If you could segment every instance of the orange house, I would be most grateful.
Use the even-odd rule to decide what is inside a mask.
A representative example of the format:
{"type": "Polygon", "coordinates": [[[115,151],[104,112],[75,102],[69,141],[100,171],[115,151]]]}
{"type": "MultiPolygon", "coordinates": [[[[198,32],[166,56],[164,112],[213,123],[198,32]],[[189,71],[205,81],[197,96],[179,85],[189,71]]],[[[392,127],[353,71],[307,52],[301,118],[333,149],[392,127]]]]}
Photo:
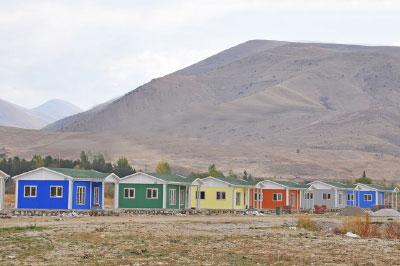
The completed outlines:
{"type": "Polygon", "coordinates": [[[282,207],[289,206],[293,209],[301,209],[301,191],[306,188],[300,184],[295,182],[281,181],[264,180],[257,183],[253,189],[251,189],[250,198],[250,207],[257,209],[273,209],[278,207],[282,207]]]}

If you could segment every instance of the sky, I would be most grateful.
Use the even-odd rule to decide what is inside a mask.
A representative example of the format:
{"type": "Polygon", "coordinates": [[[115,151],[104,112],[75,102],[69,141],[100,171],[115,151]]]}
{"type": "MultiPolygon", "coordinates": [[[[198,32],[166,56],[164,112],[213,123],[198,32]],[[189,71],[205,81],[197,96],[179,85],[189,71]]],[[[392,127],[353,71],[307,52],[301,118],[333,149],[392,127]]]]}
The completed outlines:
{"type": "Polygon", "coordinates": [[[341,1],[235,0],[138,1],[131,0],[95,1],[84,0],[48,1],[36,1],[0,0],[0,98],[30,109],[53,98],[66,100],[84,109],[88,109],[96,105],[122,95],[153,79],[170,73],[199,61],[228,48],[252,39],[325,42],[353,44],[400,46],[400,1],[359,1],[345,0],[341,1]]]}

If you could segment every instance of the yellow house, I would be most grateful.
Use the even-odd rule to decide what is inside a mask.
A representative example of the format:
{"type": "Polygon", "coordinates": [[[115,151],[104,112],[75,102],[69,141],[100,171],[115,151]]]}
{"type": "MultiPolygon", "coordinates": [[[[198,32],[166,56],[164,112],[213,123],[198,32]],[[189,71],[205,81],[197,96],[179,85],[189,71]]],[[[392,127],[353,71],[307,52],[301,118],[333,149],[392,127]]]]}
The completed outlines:
{"type": "Polygon", "coordinates": [[[210,177],[212,176],[201,179],[194,180],[191,187],[190,204],[191,208],[202,209],[236,209],[240,210],[248,208],[249,204],[249,196],[251,185],[243,180],[233,178],[217,177],[210,177]]]}

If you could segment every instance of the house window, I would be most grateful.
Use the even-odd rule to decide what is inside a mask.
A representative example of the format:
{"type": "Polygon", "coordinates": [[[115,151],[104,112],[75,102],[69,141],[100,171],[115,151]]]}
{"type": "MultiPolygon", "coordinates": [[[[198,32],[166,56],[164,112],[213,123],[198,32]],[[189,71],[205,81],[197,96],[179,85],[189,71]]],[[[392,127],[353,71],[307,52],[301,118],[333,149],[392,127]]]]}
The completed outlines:
{"type": "Polygon", "coordinates": [[[372,194],[365,194],[364,197],[364,201],[372,201],[372,194]]]}
{"type": "Polygon", "coordinates": [[[80,205],[85,205],[86,199],[86,187],[84,186],[78,186],[77,189],[77,204],[80,205]]]}
{"type": "Polygon", "coordinates": [[[307,199],[313,199],[313,193],[309,192],[308,192],[304,194],[304,198],[307,199]]]}
{"type": "Polygon", "coordinates": [[[146,198],[149,199],[158,199],[158,189],[156,188],[149,188],[147,189],[146,198]]]}
{"type": "Polygon", "coordinates": [[[124,198],[135,198],[135,188],[124,188],[124,198]]]}
{"type": "Polygon", "coordinates": [[[273,198],[272,196],[273,201],[282,201],[282,193],[273,193],[273,198]]]}
{"type": "Polygon", "coordinates": [[[347,194],[347,200],[349,201],[353,201],[354,199],[354,194],[347,194]]]}
{"type": "Polygon", "coordinates": [[[176,205],[176,189],[170,189],[169,192],[169,199],[170,205],[176,205]]]}
{"type": "Polygon", "coordinates": [[[29,198],[33,198],[37,196],[37,186],[24,186],[24,197],[29,198]]]}
{"type": "Polygon", "coordinates": [[[61,186],[50,186],[50,197],[53,198],[62,198],[63,196],[63,187],[61,186]]]}
{"type": "Polygon", "coordinates": [[[241,204],[241,193],[240,192],[236,192],[236,206],[240,206],[241,204]]]}
{"type": "Polygon", "coordinates": [[[204,200],[205,198],[205,191],[196,191],[196,199],[199,199],[199,192],[200,194],[200,199],[204,200]]]}
{"type": "Polygon", "coordinates": [[[331,194],[329,193],[323,193],[323,200],[330,200],[331,198],[331,194]]]}
{"type": "Polygon", "coordinates": [[[256,192],[254,194],[254,200],[257,201],[262,201],[262,193],[256,192]]]}
{"type": "Polygon", "coordinates": [[[224,192],[216,192],[216,199],[219,200],[225,200],[226,198],[226,193],[224,192]]]}

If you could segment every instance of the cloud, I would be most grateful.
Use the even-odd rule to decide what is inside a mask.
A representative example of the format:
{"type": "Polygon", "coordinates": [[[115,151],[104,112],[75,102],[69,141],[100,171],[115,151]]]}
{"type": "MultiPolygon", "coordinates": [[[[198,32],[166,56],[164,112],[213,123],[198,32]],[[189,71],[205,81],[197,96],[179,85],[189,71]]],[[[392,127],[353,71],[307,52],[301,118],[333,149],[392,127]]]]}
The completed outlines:
{"type": "Polygon", "coordinates": [[[121,95],[153,78],[165,75],[222,50],[250,39],[312,40],[330,42],[392,44],[397,43],[396,36],[399,19],[400,1],[369,1],[365,0],[319,1],[314,0],[304,1],[225,0],[213,1],[209,0],[177,1],[92,1],[88,0],[76,1],[29,1],[23,2],[7,0],[0,2],[0,52],[0,98],[12,101],[18,104],[31,107],[53,97],[65,99],[86,108],[121,95]]]}

